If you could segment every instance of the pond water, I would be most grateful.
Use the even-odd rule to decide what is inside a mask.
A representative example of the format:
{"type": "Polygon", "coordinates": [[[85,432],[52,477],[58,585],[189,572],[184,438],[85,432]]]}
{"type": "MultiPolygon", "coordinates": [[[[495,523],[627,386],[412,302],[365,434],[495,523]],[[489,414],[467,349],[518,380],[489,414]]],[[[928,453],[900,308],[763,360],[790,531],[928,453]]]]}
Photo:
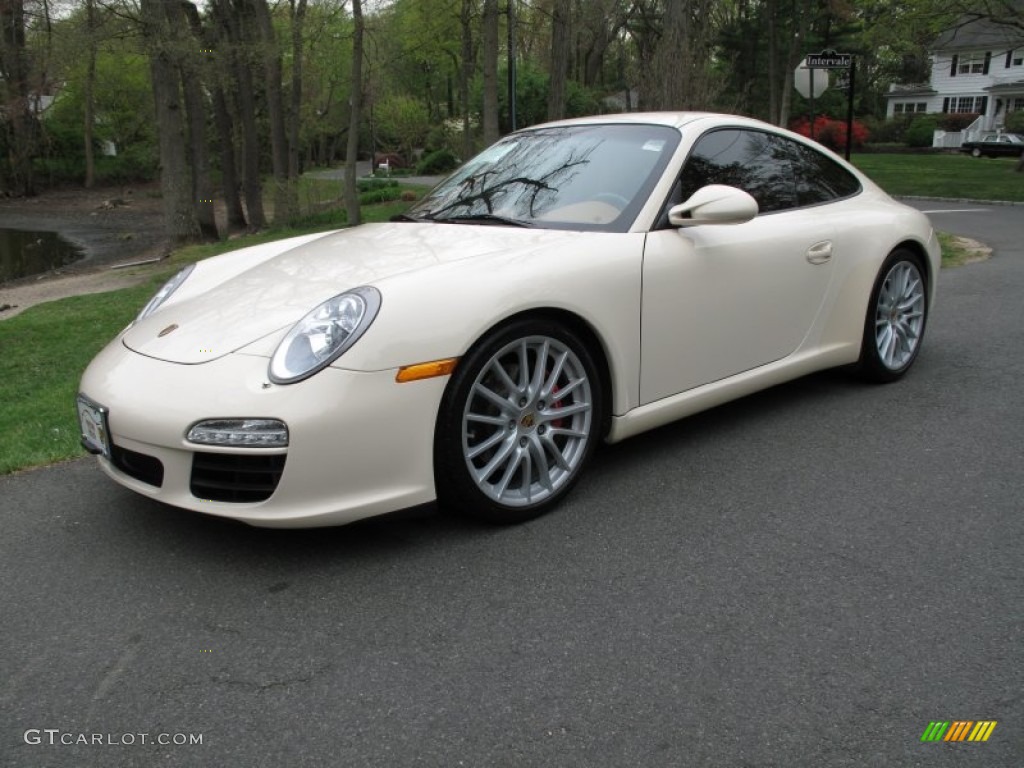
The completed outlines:
{"type": "Polygon", "coordinates": [[[0,228],[0,283],[17,278],[45,272],[71,263],[79,259],[84,255],[81,249],[54,232],[21,230],[0,228]]]}

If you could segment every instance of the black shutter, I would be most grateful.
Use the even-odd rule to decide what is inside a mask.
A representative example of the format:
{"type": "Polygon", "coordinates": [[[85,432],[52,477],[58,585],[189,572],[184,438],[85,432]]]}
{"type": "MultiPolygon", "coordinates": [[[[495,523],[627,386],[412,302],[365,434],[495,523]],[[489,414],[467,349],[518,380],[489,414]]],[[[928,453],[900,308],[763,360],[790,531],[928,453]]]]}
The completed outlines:
{"type": "Polygon", "coordinates": [[[980,101],[981,101],[980,107],[978,111],[981,115],[986,114],[987,110],[987,105],[988,97],[986,96],[982,96],[980,101]]]}
{"type": "Polygon", "coordinates": [[[954,54],[952,57],[951,69],[950,74],[951,77],[955,77],[957,74],[958,58],[959,58],[957,54],[954,54]]]}
{"type": "Polygon", "coordinates": [[[1013,53],[1013,49],[1011,49],[1006,52],[1005,67],[1007,69],[1011,68],[1012,62],[1013,53]]]}
{"type": "Polygon", "coordinates": [[[947,114],[949,113],[950,99],[949,97],[945,97],[943,100],[942,113],[947,114]]]}
{"type": "Polygon", "coordinates": [[[992,55],[992,52],[985,52],[983,74],[989,74],[992,55]]]}

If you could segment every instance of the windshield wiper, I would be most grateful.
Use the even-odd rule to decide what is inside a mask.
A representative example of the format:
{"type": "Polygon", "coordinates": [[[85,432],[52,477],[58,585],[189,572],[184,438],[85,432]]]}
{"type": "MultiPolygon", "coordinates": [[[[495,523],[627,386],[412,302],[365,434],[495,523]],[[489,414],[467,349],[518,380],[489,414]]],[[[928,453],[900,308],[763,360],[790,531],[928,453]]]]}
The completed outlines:
{"type": "Polygon", "coordinates": [[[445,223],[468,224],[474,224],[478,223],[511,226],[522,227],[528,228],[533,226],[531,223],[516,219],[502,216],[490,213],[480,213],[476,214],[469,214],[449,216],[429,216],[429,220],[445,223]]]}

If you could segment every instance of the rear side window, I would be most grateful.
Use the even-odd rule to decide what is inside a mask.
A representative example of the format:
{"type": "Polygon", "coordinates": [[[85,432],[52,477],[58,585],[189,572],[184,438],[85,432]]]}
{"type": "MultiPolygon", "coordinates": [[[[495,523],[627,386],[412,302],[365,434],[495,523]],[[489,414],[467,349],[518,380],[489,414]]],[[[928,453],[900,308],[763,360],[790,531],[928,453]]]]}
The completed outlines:
{"type": "Polygon", "coordinates": [[[799,160],[795,163],[794,177],[797,187],[798,204],[803,206],[829,202],[851,196],[861,191],[861,185],[855,177],[831,158],[805,145],[785,139],[779,139],[797,147],[799,160]]]}
{"type": "Polygon", "coordinates": [[[760,212],[769,213],[828,202],[850,196],[860,191],[860,184],[855,177],[830,158],[812,148],[787,138],[761,131],[745,129],[722,129],[711,131],[700,138],[686,162],[681,177],[682,201],[707,184],[724,184],[737,187],[749,193],[758,203],[760,212]]]}

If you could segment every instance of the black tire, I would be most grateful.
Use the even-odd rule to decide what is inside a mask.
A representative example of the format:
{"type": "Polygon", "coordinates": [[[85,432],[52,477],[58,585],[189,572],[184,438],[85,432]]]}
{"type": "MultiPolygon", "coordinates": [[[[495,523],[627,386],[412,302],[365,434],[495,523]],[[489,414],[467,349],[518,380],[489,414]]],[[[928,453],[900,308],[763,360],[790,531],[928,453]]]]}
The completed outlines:
{"type": "Polygon", "coordinates": [[[978,148],[976,147],[971,150],[971,155],[976,158],[980,158],[982,155],[982,151],[978,148]]]}
{"type": "Polygon", "coordinates": [[[603,391],[599,369],[587,344],[571,329],[542,318],[525,318],[511,322],[475,344],[460,361],[444,395],[438,417],[434,448],[435,484],[441,505],[485,522],[507,524],[523,522],[547,512],[560,502],[577,482],[602,435],[603,391]]]}
{"type": "Polygon", "coordinates": [[[871,293],[864,324],[858,372],[865,379],[876,382],[891,382],[903,376],[913,364],[919,352],[927,324],[928,296],[927,274],[918,255],[904,247],[893,251],[882,264],[871,293]]]}

